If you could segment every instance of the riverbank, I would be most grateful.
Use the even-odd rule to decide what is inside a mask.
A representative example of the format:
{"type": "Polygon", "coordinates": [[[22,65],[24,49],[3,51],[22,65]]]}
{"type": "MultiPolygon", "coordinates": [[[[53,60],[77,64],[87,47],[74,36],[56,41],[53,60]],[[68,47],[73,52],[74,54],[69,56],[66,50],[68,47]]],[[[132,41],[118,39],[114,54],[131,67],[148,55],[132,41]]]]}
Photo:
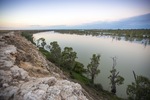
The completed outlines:
{"type": "MultiPolygon", "coordinates": [[[[90,80],[87,78],[78,73],[74,72],[70,74],[70,71],[66,70],[67,69],[62,69],[64,73],[68,78],[69,80],[80,83],[85,90],[89,92],[88,93],[91,95],[89,96],[95,99],[93,100],[102,100],[100,99],[104,100],[102,99],[106,100],[104,99],[111,100],[119,100],[122,98],[119,98],[111,93],[107,91],[103,90],[102,86],[99,84],[95,84],[94,86],[90,84],[89,83],[90,80]]],[[[50,53],[42,48],[39,48],[39,49],[47,58],[48,59],[50,54],[48,54],[50,53]]]]}
{"type": "MultiPolygon", "coordinates": [[[[83,92],[84,95],[83,95],[79,95],[85,99],[84,94],[89,100],[117,100],[119,99],[115,96],[111,95],[111,93],[102,91],[98,91],[91,87],[87,86],[80,81],[76,79],[72,79],[69,77],[67,72],[63,72],[57,67],[53,64],[45,59],[39,52],[37,47],[22,37],[17,33],[11,33],[9,34],[1,34],[1,52],[2,50],[1,55],[3,54],[8,58],[12,58],[10,59],[5,59],[5,61],[4,61],[3,57],[1,57],[1,64],[2,65],[0,70],[1,72],[1,86],[0,97],[6,100],[10,98],[15,98],[16,100],[20,98],[28,98],[34,96],[33,98],[37,98],[37,95],[41,95],[39,91],[41,91],[39,86],[42,85],[40,82],[45,81],[51,80],[51,77],[55,77],[56,81],[56,83],[61,81],[62,82],[61,80],[67,79],[68,80],[73,81],[76,83],[80,83],[84,89],[79,89],[78,87],[78,91],[83,92]],[[26,93],[22,91],[28,87],[32,89],[28,90],[27,88],[26,93]],[[3,52],[7,52],[8,49],[10,52],[7,55],[3,52]],[[30,87],[38,86],[36,87],[36,93],[34,89],[30,87]],[[10,64],[6,63],[6,66],[2,61],[5,62],[11,62],[9,63],[10,64]],[[23,95],[18,96],[19,91],[23,95]],[[8,79],[9,76],[11,80],[6,80],[8,79]],[[10,51],[14,49],[16,51],[10,51]],[[28,94],[32,92],[34,93],[30,94],[28,94]],[[9,48],[9,47],[9,46],[13,48],[9,48]],[[4,97],[8,96],[7,97],[7,98],[4,97]],[[21,73],[23,74],[18,74],[21,73]]],[[[45,93],[43,89],[43,93],[44,97],[49,94],[45,93]]],[[[43,97],[39,97],[40,99],[38,100],[42,100],[43,97]]],[[[74,85],[74,83],[69,83],[71,87],[71,84],[74,85]]],[[[50,88],[46,86],[43,85],[45,88],[50,88]]]]}

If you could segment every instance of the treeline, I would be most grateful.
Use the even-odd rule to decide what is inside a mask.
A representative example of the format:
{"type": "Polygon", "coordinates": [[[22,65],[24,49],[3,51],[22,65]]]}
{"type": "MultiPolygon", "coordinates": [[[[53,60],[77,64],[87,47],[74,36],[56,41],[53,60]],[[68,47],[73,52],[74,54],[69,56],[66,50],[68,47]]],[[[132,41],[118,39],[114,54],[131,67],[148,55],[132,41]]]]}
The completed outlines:
{"type": "Polygon", "coordinates": [[[70,34],[85,35],[100,36],[108,36],[112,37],[112,40],[123,40],[131,42],[136,41],[137,41],[145,46],[150,45],[150,29],[120,29],[116,30],[110,29],[106,30],[105,28],[104,30],[100,29],[102,30],[98,29],[93,30],[95,29],[91,30],[53,30],[56,32],[63,34],[70,34]]]}
{"type": "Polygon", "coordinates": [[[96,30],[92,29],[94,30],[53,30],[56,32],[70,34],[86,35],[91,35],[95,36],[102,35],[106,35],[121,36],[134,37],[149,38],[150,38],[150,29],[116,29],[118,30],[108,29],[109,30],[103,29],[104,30],[100,29],[94,29],[96,30]]]}
{"type": "MultiPolygon", "coordinates": [[[[72,47],[66,47],[62,50],[57,42],[58,41],[51,42],[50,44],[46,44],[45,39],[43,38],[41,38],[37,40],[37,46],[38,46],[40,51],[46,56],[46,58],[55,64],[63,70],[68,72],[69,73],[71,78],[74,78],[85,84],[89,86],[91,86],[97,90],[103,91],[103,89],[101,85],[99,84],[94,84],[94,80],[97,74],[98,75],[100,73],[100,69],[98,69],[99,64],[100,66],[100,61],[101,55],[97,54],[93,54],[91,58],[90,58],[91,60],[87,66],[87,69],[85,69],[84,65],[80,62],[76,61],[77,57],[77,53],[74,51],[72,47]],[[90,76],[90,79],[82,75],[84,73],[90,76]],[[45,50],[46,49],[48,50],[45,50]]],[[[137,76],[133,70],[134,79],[135,77],[135,82],[132,82],[132,84],[128,86],[126,91],[128,96],[130,100],[149,100],[150,98],[150,80],[147,78],[143,76],[137,76]]],[[[116,67],[117,63],[117,59],[116,57],[112,57],[113,64],[112,65],[112,70],[110,70],[110,76],[107,78],[110,79],[111,91],[114,95],[116,92],[116,85],[120,85],[123,84],[124,80],[124,78],[123,77],[118,74],[120,74],[115,67],[116,67]]],[[[26,37],[29,41],[31,35],[27,36],[23,32],[22,35],[26,37]]],[[[32,39],[31,43],[33,41],[32,39]]]]}
{"type": "MultiPolygon", "coordinates": [[[[56,65],[64,70],[69,72],[71,77],[74,78],[74,74],[72,73],[77,73],[82,76],[83,73],[87,74],[90,78],[88,83],[85,84],[93,85],[94,87],[94,80],[97,74],[98,75],[100,73],[100,69],[98,69],[99,65],[100,65],[100,61],[101,55],[97,54],[93,54],[91,58],[90,57],[91,61],[87,66],[87,69],[85,69],[84,65],[80,62],[76,61],[77,55],[77,54],[73,49],[72,47],[65,47],[62,51],[57,41],[51,42],[50,44],[46,44],[45,39],[43,38],[39,38],[37,41],[37,46],[40,47],[40,51],[48,52],[49,53],[47,56],[47,53],[42,53],[45,54],[46,54],[47,59],[54,63],[56,65]],[[44,50],[47,49],[48,51],[44,50]]],[[[116,85],[120,85],[123,84],[124,78],[118,74],[120,73],[115,69],[116,63],[116,57],[113,57],[113,66],[111,71],[110,72],[110,77],[109,77],[112,89],[111,91],[114,95],[116,92],[116,85]]]]}

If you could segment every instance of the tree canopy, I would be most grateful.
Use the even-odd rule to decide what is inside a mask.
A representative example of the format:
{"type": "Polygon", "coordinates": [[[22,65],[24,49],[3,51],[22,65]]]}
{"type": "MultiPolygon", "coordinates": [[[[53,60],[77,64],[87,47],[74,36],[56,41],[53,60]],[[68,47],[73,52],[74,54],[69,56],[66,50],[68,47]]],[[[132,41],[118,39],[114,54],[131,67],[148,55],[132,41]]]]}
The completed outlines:
{"type": "Polygon", "coordinates": [[[128,86],[126,92],[129,97],[130,100],[150,100],[150,81],[147,77],[141,76],[137,76],[134,72],[133,70],[133,72],[135,80],[136,81],[131,83],[133,84],[129,85],[128,86]]]}
{"type": "Polygon", "coordinates": [[[51,58],[50,56],[52,62],[59,66],[60,66],[61,62],[61,49],[57,42],[55,41],[53,42],[51,42],[50,45],[50,54],[51,58]]]}
{"type": "Polygon", "coordinates": [[[90,64],[88,64],[87,69],[88,74],[90,75],[92,84],[94,84],[94,80],[96,75],[100,73],[100,69],[99,71],[98,67],[100,63],[100,55],[93,54],[93,56],[92,56],[90,64]]]}
{"type": "Polygon", "coordinates": [[[45,39],[43,38],[39,38],[37,41],[37,45],[39,48],[40,44],[39,45],[40,41],[42,41],[41,44],[42,48],[43,46],[43,49],[46,44],[45,39]]]}
{"type": "Polygon", "coordinates": [[[63,52],[62,53],[62,64],[61,65],[66,68],[69,69],[73,69],[75,65],[75,60],[77,57],[77,53],[73,51],[73,48],[69,47],[65,47],[63,52]]]}
{"type": "Polygon", "coordinates": [[[110,70],[111,75],[108,77],[110,80],[111,88],[111,92],[115,94],[116,92],[116,84],[119,85],[123,84],[124,80],[124,78],[118,74],[120,73],[118,72],[117,72],[116,68],[115,68],[117,64],[116,61],[117,58],[116,57],[112,57],[113,63],[112,70],[110,70]]]}

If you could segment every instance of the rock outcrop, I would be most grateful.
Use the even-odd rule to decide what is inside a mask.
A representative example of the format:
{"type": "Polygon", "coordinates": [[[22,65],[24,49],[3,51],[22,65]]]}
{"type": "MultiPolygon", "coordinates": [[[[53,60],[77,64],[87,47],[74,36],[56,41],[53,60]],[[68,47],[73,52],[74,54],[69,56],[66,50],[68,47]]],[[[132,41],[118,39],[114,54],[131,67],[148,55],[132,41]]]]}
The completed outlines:
{"type": "Polygon", "coordinates": [[[0,100],[87,100],[82,91],[83,91],[82,87],[77,83],[71,82],[67,80],[64,79],[67,78],[63,75],[62,71],[53,64],[52,63],[47,61],[43,55],[39,52],[37,47],[33,45],[28,41],[24,38],[19,35],[19,34],[10,33],[8,34],[4,34],[0,36],[0,100]]]}

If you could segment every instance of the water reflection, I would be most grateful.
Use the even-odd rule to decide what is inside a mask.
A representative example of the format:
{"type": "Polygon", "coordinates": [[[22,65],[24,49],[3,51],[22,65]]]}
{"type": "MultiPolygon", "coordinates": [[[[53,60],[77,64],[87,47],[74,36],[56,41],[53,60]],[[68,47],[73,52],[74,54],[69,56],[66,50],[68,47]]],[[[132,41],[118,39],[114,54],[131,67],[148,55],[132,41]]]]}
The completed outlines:
{"type": "Polygon", "coordinates": [[[140,38],[135,37],[121,36],[115,36],[109,35],[111,36],[105,35],[99,35],[95,37],[109,37],[107,38],[111,37],[113,42],[113,40],[115,40],[120,41],[120,40],[129,42],[133,43],[131,42],[138,43],[144,45],[145,48],[147,45],[150,45],[150,39],[148,38],[142,38],[138,37],[140,38]]]}
{"type": "Polygon", "coordinates": [[[70,34],[83,35],[88,36],[103,37],[111,37],[113,42],[113,40],[116,40],[121,41],[119,40],[127,41],[133,43],[131,42],[143,44],[145,48],[148,45],[150,45],[150,34],[148,34],[150,31],[150,30],[55,30],[54,32],[58,33],[58,32],[62,34],[70,34]]]}

